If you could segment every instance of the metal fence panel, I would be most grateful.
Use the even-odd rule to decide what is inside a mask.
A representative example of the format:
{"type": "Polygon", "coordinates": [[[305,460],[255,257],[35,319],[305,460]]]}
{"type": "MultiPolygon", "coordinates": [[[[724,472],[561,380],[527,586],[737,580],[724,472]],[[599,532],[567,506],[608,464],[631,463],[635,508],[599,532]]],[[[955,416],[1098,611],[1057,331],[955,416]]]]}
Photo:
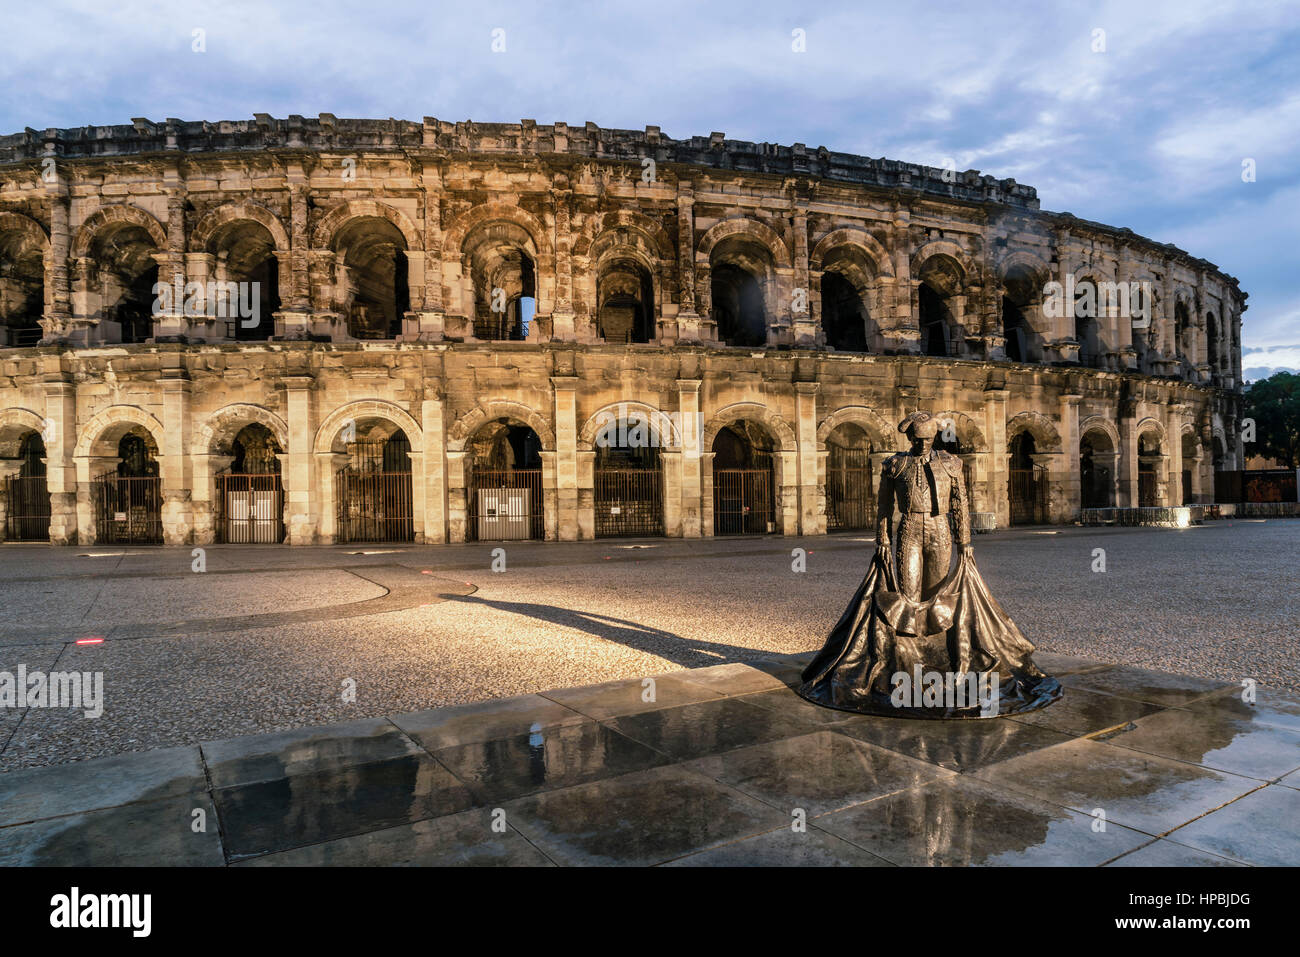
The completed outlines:
{"type": "Polygon", "coordinates": [[[97,541],[103,544],[162,544],[163,537],[161,517],[161,478],[156,476],[124,477],[109,471],[92,482],[92,496],[96,519],[97,541]]]}
{"type": "Polygon", "coordinates": [[[604,468],[594,470],[595,534],[599,537],[633,536],[639,537],[664,535],[662,471],[658,468],[604,468]]]}
{"type": "Polygon", "coordinates": [[[11,476],[6,479],[6,498],[8,505],[5,524],[5,539],[11,541],[48,541],[51,511],[46,475],[33,476],[11,476]]]}
{"type": "Polygon", "coordinates": [[[467,541],[499,541],[544,539],[544,505],[541,469],[472,469],[467,490],[469,513],[467,541]]]}
{"type": "Polygon", "coordinates": [[[714,526],[716,535],[751,534],[763,534],[775,531],[775,520],[772,469],[715,469],[714,474],[714,526]]]}

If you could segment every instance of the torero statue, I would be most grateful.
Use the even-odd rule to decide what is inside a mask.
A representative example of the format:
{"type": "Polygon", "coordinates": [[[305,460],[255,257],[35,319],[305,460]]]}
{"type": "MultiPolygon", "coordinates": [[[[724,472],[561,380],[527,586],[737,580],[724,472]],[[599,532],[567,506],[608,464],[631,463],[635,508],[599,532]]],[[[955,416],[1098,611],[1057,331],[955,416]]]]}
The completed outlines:
{"type": "Polygon", "coordinates": [[[896,555],[899,592],[913,602],[931,599],[948,573],[951,562],[953,528],[963,554],[970,554],[970,521],[961,460],[948,452],[932,448],[939,423],[929,412],[913,412],[899,426],[899,430],[909,435],[911,451],[897,453],[884,462],[878,498],[877,523],[877,548],[889,551],[890,527],[895,503],[900,514],[897,532],[896,555]]]}
{"type": "Polygon", "coordinates": [[[1047,706],[1063,695],[1059,682],[1039,670],[1030,657],[1034,648],[989,592],[976,567],[971,546],[969,512],[961,460],[933,446],[939,423],[928,411],[909,414],[897,427],[910,439],[910,450],[893,455],[884,462],[878,497],[876,549],[866,576],[821,650],[804,671],[799,693],[814,703],[842,710],[897,716],[931,718],[973,718],[1018,713],[1047,706]],[[891,550],[891,527],[895,506],[900,513],[891,550]],[[924,695],[905,693],[923,681],[927,687],[924,695]],[[952,560],[954,533],[960,550],[955,566],[952,560]],[[974,689],[971,697],[957,694],[963,688],[974,689]]]}

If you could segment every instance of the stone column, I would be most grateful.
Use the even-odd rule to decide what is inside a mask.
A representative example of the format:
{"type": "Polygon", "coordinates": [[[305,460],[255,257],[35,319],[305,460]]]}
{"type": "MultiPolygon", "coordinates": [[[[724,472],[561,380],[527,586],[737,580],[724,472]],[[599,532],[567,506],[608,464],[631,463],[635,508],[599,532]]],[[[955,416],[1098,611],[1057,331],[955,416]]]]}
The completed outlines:
{"type": "Polygon", "coordinates": [[[1081,505],[1081,481],[1079,437],[1079,406],[1082,396],[1076,392],[1065,392],[1060,397],[1061,434],[1062,446],[1057,478],[1062,492],[1061,500],[1051,511],[1048,519],[1054,523],[1064,523],[1078,518],[1081,505]]]}
{"type": "Polygon", "coordinates": [[[1166,407],[1167,415],[1165,422],[1167,448],[1163,449],[1168,465],[1167,481],[1169,490],[1164,504],[1170,506],[1181,506],[1183,502],[1182,469],[1182,443],[1181,426],[1187,408],[1185,404],[1177,403],[1166,407]]]}
{"type": "Polygon", "coordinates": [[[424,446],[423,469],[425,496],[423,539],[425,543],[443,543],[447,541],[447,484],[445,423],[443,398],[436,393],[426,391],[426,396],[421,405],[421,425],[424,446]]]}
{"type": "MultiPolygon", "coordinates": [[[[704,339],[711,340],[715,338],[712,332],[705,334],[701,327],[702,320],[697,311],[695,262],[694,197],[692,182],[679,180],[677,192],[678,276],[679,306],[675,329],[671,331],[672,340],[683,342],[697,342],[704,339]]],[[[667,338],[670,332],[665,324],[663,335],[667,338]]]]}
{"type": "MultiPolygon", "coordinates": [[[[677,383],[679,440],[681,444],[680,467],[680,497],[681,535],[685,538],[698,538],[705,534],[711,534],[711,522],[707,533],[703,529],[705,509],[703,478],[705,470],[700,446],[702,427],[699,405],[700,379],[678,379],[677,383]]],[[[708,501],[711,506],[711,492],[708,501]]]]}
{"type": "Polygon", "coordinates": [[[710,538],[715,535],[714,511],[714,489],[713,466],[715,453],[711,451],[702,451],[700,455],[701,471],[701,494],[700,498],[701,528],[701,536],[710,538]]]}
{"type": "Polygon", "coordinates": [[[165,544],[187,544],[193,541],[193,519],[191,505],[193,481],[193,470],[190,456],[191,440],[191,382],[184,368],[164,369],[164,377],[160,379],[163,401],[162,425],[164,429],[160,466],[163,501],[162,512],[163,535],[165,544]]]}
{"type": "Polygon", "coordinates": [[[1119,427],[1122,445],[1116,471],[1118,482],[1118,490],[1117,507],[1137,507],[1139,503],[1138,450],[1138,436],[1136,428],[1136,417],[1120,416],[1119,427]]]}
{"type": "Polygon", "coordinates": [[[891,348],[901,354],[919,354],[921,350],[919,316],[914,309],[916,285],[910,274],[910,261],[912,249],[910,230],[910,210],[898,207],[894,214],[891,242],[895,275],[891,313],[888,328],[882,328],[886,348],[891,348]]]}
{"type": "Polygon", "coordinates": [[[274,315],[276,337],[293,340],[307,338],[312,328],[312,315],[315,305],[312,301],[310,271],[310,239],[308,231],[308,211],[309,188],[307,176],[300,163],[290,163],[286,172],[290,201],[290,244],[287,255],[289,283],[283,283],[280,292],[282,309],[274,315]]]}
{"type": "Polygon", "coordinates": [[[795,348],[816,348],[825,338],[814,317],[811,303],[812,293],[810,285],[807,211],[808,201],[796,201],[793,213],[794,260],[793,265],[793,295],[802,297],[802,309],[797,311],[792,307],[798,303],[792,302],[791,316],[793,340],[795,348]]]}
{"type": "MultiPolygon", "coordinates": [[[[555,289],[551,314],[552,326],[552,339],[558,341],[590,340],[592,336],[589,329],[580,330],[576,329],[572,298],[573,285],[571,252],[572,232],[570,226],[571,216],[572,190],[565,188],[552,190],[555,221],[554,245],[555,255],[555,289]]],[[[539,290],[539,314],[542,301],[539,290]]],[[[563,522],[560,529],[563,536],[563,522]]]]}
{"type": "Polygon", "coordinates": [[[994,511],[997,527],[1002,528],[1010,525],[1009,476],[1006,430],[1006,406],[1010,391],[1005,389],[986,389],[984,393],[985,407],[985,433],[988,444],[987,454],[988,468],[986,491],[988,511],[994,511]]]}
{"type": "MultiPolygon", "coordinates": [[[[314,453],[313,376],[284,376],[286,421],[289,432],[282,468],[287,517],[287,541],[293,545],[305,545],[333,540],[333,511],[329,512],[329,540],[324,537],[326,530],[322,526],[324,500],[318,494],[317,459],[314,453]]],[[[327,494],[332,502],[333,474],[327,469],[323,484],[329,483],[327,494]]]]}
{"type": "Polygon", "coordinates": [[[577,436],[576,405],[576,393],[580,380],[577,376],[552,376],[551,381],[554,389],[556,446],[554,467],[556,492],[557,538],[563,541],[573,541],[579,539],[577,436]]]}
{"type": "Polygon", "coordinates": [[[76,406],[76,384],[57,369],[59,358],[52,356],[44,380],[46,432],[46,477],[51,509],[50,544],[78,544],[77,480],[74,457],[77,435],[76,406]]]}
{"type": "Polygon", "coordinates": [[[595,538],[594,470],[596,454],[594,450],[575,450],[575,456],[578,492],[577,506],[578,536],[579,540],[589,540],[595,538]]]}
{"type": "Polygon", "coordinates": [[[73,329],[69,267],[70,232],[69,219],[69,195],[67,187],[56,177],[56,181],[45,186],[50,202],[50,229],[49,248],[45,261],[46,311],[41,324],[44,332],[42,343],[70,340],[78,344],[86,343],[86,329],[73,329]]]}
{"type": "Polygon", "coordinates": [[[826,534],[825,496],[823,488],[819,481],[819,467],[817,443],[817,397],[821,383],[814,382],[795,382],[796,398],[796,431],[798,444],[799,524],[799,531],[806,535],[826,534]]]}

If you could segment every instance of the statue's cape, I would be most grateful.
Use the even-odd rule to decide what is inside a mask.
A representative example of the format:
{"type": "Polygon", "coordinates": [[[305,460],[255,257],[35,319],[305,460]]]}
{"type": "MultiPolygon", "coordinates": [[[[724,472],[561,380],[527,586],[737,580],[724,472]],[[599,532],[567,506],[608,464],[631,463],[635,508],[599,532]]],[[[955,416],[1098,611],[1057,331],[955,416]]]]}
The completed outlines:
{"type": "MultiPolygon", "coordinates": [[[[848,710],[881,713],[894,687],[895,674],[914,674],[916,668],[956,675],[996,673],[1006,711],[1021,711],[1043,706],[1061,695],[1059,683],[1043,675],[1032,660],[1033,647],[987,589],[970,555],[963,553],[930,600],[913,603],[899,592],[886,550],[877,549],[865,577],[824,645],[804,671],[800,695],[822,705],[848,710]]],[[[961,715],[931,714],[918,716],[940,717],[961,715]]]]}

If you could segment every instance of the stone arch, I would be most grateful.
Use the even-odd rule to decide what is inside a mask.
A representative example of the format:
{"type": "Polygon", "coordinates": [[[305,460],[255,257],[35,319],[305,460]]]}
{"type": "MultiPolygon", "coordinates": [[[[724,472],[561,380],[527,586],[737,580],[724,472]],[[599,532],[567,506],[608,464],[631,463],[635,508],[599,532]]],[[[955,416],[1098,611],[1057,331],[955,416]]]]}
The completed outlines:
{"type": "Polygon", "coordinates": [[[155,416],[137,406],[114,405],[96,414],[81,430],[75,448],[74,456],[85,457],[97,454],[108,456],[117,456],[117,443],[125,433],[138,426],[146,430],[151,437],[160,455],[163,448],[165,431],[162,424],[155,416]]]}
{"type": "Polygon", "coordinates": [[[881,243],[869,232],[863,228],[854,226],[835,229],[819,240],[809,257],[809,271],[818,271],[822,269],[826,254],[835,248],[843,246],[856,247],[874,265],[878,277],[893,278],[895,274],[892,259],[881,243]]]}
{"type": "Polygon", "coordinates": [[[29,433],[43,434],[45,427],[42,417],[27,409],[13,407],[0,410],[0,458],[16,458],[20,455],[22,439],[29,433]]]}
{"type": "Polygon", "coordinates": [[[996,272],[999,279],[1004,279],[1012,268],[1019,266],[1029,270],[1035,277],[1045,283],[1052,278],[1052,271],[1050,265],[1035,253],[1025,250],[1014,250],[1003,256],[997,263],[996,272]]]}
{"type": "Polygon", "coordinates": [[[452,452],[463,452],[466,445],[484,424],[494,419],[505,418],[517,424],[531,428],[539,438],[543,452],[552,452],[556,449],[554,431],[542,415],[523,404],[506,400],[491,400],[476,407],[458,419],[447,431],[447,451],[452,452]]]}
{"type": "Polygon", "coordinates": [[[1006,433],[1008,442],[1022,432],[1029,432],[1033,437],[1037,451],[1041,453],[1061,451],[1062,442],[1058,430],[1049,417],[1041,413],[1033,411],[1024,411],[1009,419],[1006,426],[1006,433]]]}
{"type": "Polygon", "coordinates": [[[372,200],[352,200],[334,207],[320,219],[313,234],[313,249],[330,249],[339,230],[354,218],[371,217],[385,219],[398,229],[405,241],[407,250],[423,250],[423,240],[420,232],[409,218],[399,210],[387,204],[372,200]]]}
{"type": "Polygon", "coordinates": [[[1167,445],[1167,435],[1165,427],[1158,419],[1148,416],[1136,423],[1133,434],[1138,438],[1139,446],[1143,436],[1152,433],[1158,436],[1162,454],[1168,454],[1167,445]]]}
{"type": "Polygon", "coordinates": [[[1122,447],[1122,441],[1118,428],[1112,421],[1101,415],[1092,415],[1082,420],[1079,424],[1078,432],[1081,440],[1090,433],[1099,432],[1106,436],[1111,445],[1111,451],[1118,452],[1122,447]]]}
{"type": "Polygon", "coordinates": [[[126,224],[138,226],[146,231],[159,251],[167,249],[167,236],[165,228],[153,215],[138,207],[127,204],[116,204],[101,207],[85,219],[75,235],[70,252],[70,259],[80,259],[88,256],[97,233],[103,228],[112,224],[126,224]]]}
{"type": "Polygon", "coordinates": [[[971,417],[962,412],[950,411],[934,413],[934,417],[939,420],[941,432],[944,427],[944,423],[951,420],[954,425],[958,438],[959,444],[969,446],[973,454],[988,452],[986,441],[983,432],[971,417]]]}
{"type": "Polygon", "coordinates": [[[873,410],[864,406],[847,406],[836,410],[824,418],[818,427],[816,436],[818,449],[824,449],[829,435],[839,426],[848,422],[857,425],[867,433],[876,451],[901,451],[905,449],[905,444],[900,433],[893,427],[889,426],[881,416],[873,410]]]}
{"type": "Polygon", "coordinates": [[[226,454],[229,445],[244,426],[255,423],[266,427],[274,437],[282,452],[288,452],[289,428],[280,417],[261,406],[241,403],[226,406],[210,415],[195,431],[192,450],[193,454],[226,454]]]}
{"type": "Polygon", "coordinates": [[[593,252],[604,236],[615,236],[620,229],[629,230],[640,233],[661,260],[670,261],[674,260],[674,247],[671,239],[662,225],[644,214],[633,210],[617,210],[588,217],[573,246],[572,255],[579,257],[599,255],[593,252]]]}
{"type": "Polygon", "coordinates": [[[794,452],[797,448],[797,439],[794,431],[780,415],[761,403],[753,402],[738,402],[723,408],[714,413],[703,429],[701,444],[701,449],[706,452],[712,449],[714,441],[721,429],[733,422],[740,420],[754,421],[762,425],[777,443],[779,452],[794,452]]]}
{"type": "Polygon", "coordinates": [[[39,222],[25,215],[10,211],[0,212],[0,234],[11,232],[16,232],[28,239],[37,243],[43,252],[48,251],[49,247],[49,239],[45,229],[39,222]]]}
{"type": "Polygon", "coordinates": [[[962,284],[968,285],[977,272],[966,250],[957,242],[946,239],[934,239],[919,247],[912,253],[910,265],[910,274],[914,278],[920,275],[926,263],[936,256],[943,255],[953,260],[960,269],[962,284]]]}
{"type": "Polygon", "coordinates": [[[636,400],[624,400],[608,404],[595,412],[583,426],[578,435],[577,446],[579,451],[593,451],[595,438],[599,430],[611,421],[622,417],[625,412],[637,412],[646,417],[652,433],[660,449],[678,449],[683,446],[678,426],[668,414],[644,402],[636,400]]]}
{"type": "Polygon", "coordinates": [[[553,257],[553,251],[547,231],[539,220],[527,211],[517,206],[500,203],[488,203],[473,207],[456,217],[444,232],[443,247],[443,260],[458,261],[461,257],[464,240],[473,229],[495,220],[510,222],[527,232],[533,241],[539,259],[553,257]]]}
{"type": "Polygon", "coordinates": [[[777,268],[791,268],[791,258],[789,250],[784,240],[768,226],[756,220],[747,218],[732,218],[721,221],[710,228],[701,238],[696,249],[696,259],[707,263],[715,246],[728,237],[740,235],[747,236],[757,242],[769,251],[777,268]]]}
{"type": "Polygon", "coordinates": [[[314,453],[331,453],[334,449],[334,443],[347,422],[371,418],[384,419],[396,425],[406,434],[412,454],[423,452],[423,437],[421,428],[412,416],[395,403],[379,400],[362,400],[349,403],[336,409],[327,416],[317,431],[313,445],[314,453]]]}
{"type": "Polygon", "coordinates": [[[290,245],[289,236],[278,216],[264,205],[248,202],[227,204],[217,207],[202,217],[190,235],[190,251],[195,252],[208,252],[207,246],[224,225],[244,220],[255,222],[265,227],[270,234],[276,250],[287,250],[290,245]]]}

